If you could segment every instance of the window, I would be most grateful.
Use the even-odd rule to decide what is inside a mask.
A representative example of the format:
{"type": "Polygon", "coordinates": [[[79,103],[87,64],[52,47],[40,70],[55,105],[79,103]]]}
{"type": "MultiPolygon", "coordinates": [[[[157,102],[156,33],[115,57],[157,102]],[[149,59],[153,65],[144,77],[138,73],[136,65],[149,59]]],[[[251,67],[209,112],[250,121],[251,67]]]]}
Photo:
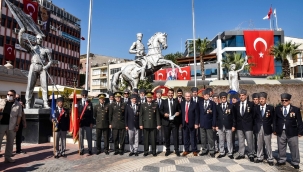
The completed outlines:
{"type": "Polygon", "coordinates": [[[92,85],[100,85],[100,80],[98,79],[94,79],[92,85]]]}
{"type": "Polygon", "coordinates": [[[93,72],[92,76],[93,75],[100,75],[101,74],[101,70],[99,69],[94,69],[93,72]]]}
{"type": "MultiPolygon", "coordinates": [[[[3,46],[4,44],[4,38],[1,34],[0,36],[0,46],[3,46]]],[[[1,64],[1,63],[0,62],[0,64],[1,64]]]]}
{"type": "Polygon", "coordinates": [[[114,69],[110,69],[110,73],[111,75],[116,73],[117,72],[121,71],[121,68],[112,68],[114,69]]]}
{"type": "Polygon", "coordinates": [[[107,80],[106,79],[102,79],[100,83],[101,86],[106,87],[107,87],[107,80]]]}

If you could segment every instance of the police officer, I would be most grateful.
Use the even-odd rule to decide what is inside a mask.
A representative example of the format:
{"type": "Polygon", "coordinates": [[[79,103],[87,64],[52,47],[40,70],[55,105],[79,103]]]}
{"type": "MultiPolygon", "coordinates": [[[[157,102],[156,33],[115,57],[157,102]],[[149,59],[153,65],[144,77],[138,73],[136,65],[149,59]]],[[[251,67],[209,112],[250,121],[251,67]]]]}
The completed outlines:
{"type": "Polygon", "coordinates": [[[140,112],[139,121],[140,129],[143,129],[144,137],[144,153],[143,157],[148,155],[149,147],[149,140],[152,146],[152,152],[153,156],[157,156],[156,151],[156,135],[157,129],[161,129],[161,124],[158,105],[157,104],[152,102],[153,93],[149,91],[146,95],[147,102],[142,104],[140,107],[140,112]]]}
{"type": "Polygon", "coordinates": [[[282,95],[281,93],[281,101],[282,105],[275,108],[274,132],[274,134],[278,136],[277,137],[279,156],[278,161],[276,165],[278,166],[285,165],[286,159],[286,147],[288,143],[291,155],[291,162],[295,169],[299,169],[300,158],[298,142],[298,137],[301,137],[303,133],[303,127],[301,114],[299,108],[294,106],[290,104],[291,96],[291,95],[287,93],[283,93],[282,95]]]}
{"type": "Polygon", "coordinates": [[[114,145],[114,155],[120,154],[121,155],[125,154],[124,153],[125,139],[126,132],[125,125],[125,104],[121,102],[121,98],[122,94],[121,92],[116,92],[114,93],[115,99],[116,101],[109,106],[109,114],[110,128],[112,128],[114,145]],[[120,144],[120,148],[119,146],[120,144]]]}
{"type": "Polygon", "coordinates": [[[101,153],[101,138],[103,134],[104,146],[104,151],[107,156],[109,153],[109,109],[108,104],[105,103],[105,99],[106,95],[105,94],[101,94],[99,97],[99,102],[96,106],[95,104],[93,115],[94,113],[94,117],[96,120],[96,135],[97,143],[96,141],[97,147],[97,155],[101,153]]]}

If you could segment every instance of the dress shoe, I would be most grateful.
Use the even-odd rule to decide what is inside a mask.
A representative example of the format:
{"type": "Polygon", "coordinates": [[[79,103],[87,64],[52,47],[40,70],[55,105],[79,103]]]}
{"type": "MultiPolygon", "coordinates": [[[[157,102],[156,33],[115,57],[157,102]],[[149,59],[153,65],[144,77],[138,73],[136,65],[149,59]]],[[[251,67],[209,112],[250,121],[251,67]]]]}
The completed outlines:
{"type": "Polygon", "coordinates": [[[157,155],[157,153],[153,153],[153,156],[156,157],[157,155]]]}
{"type": "Polygon", "coordinates": [[[109,155],[109,151],[105,151],[105,154],[108,155],[109,155]]]}
{"type": "Polygon", "coordinates": [[[138,156],[138,153],[136,151],[135,156],[138,156]]]}
{"type": "Polygon", "coordinates": [[[143,155],[145,158],[148,154],[149,153],[144,153],[143,155]]]}
{"type": "Polygon", "coordinates": [[[294,165],[292,166],[296,169],[299,169],[300,168],[299,165],[294,165]]]}
{"type": "Polygon", "coordinates": [[[170,155],[170,151],[167,151],[165,154],[165,156],[169,156],[170,155]]]}
{"type": "Polygon", "coordinates": [[[245,159],[245,156],[240,156],[240,155],[234,159],[237,159],[235,160],[245,159]]]}
{"type": "Polygon", "coordinates": [[[225,154],[221,154],[216,158],[221,158],[225,157],[225,154]]]}
{"type": "Polygon", "coordinates": [[[193,152],[194,157],[195,156],[198,156],[198,153],[197,152],[193,152]]]}
{"type": "Polygon", "coordinates": [[[99,155],[101,152],[99,149],[96,154],[99,155]]]}
{"type": "Polygon", "coordinates": [[[276,166],[280,166],[285,165],[287,164],[284,162],[282,163],[278,162],[277,161],[276,166]]]}
{"type": "Polygon", "coordinates": [[[26,154],[26,152],[25,152],[21,150],[22,151],[16,151],[16,154],[26,154]]]}
{"type": "Polygon", "coordinates": [[[124,153],[125,152],[120,152],[121,157],[124,153]]]}
{"type": "Polygon", "coordinates": [[[259,160],[257,159],[253,162],[258,163],[262,163],[263,161],[264,160],[259,160]]]}
{"type": "Polygon", "coordinates": [[[55,155],[54,158],[57,159],[60,157],[57,155],[55,155]]]}
{"type": "Polygon", "coordinates": [[[118,155],[119,153],[120,152],[115,152],[114,155],[118,155]]]}
{"type": "Polygon", "coordinates": [[[82,151],[80,151],[80,155],[83,155],[85,153],[82,151]]]}
{"type": "Polygon", "coordinates": [[[206,151],[205,153],[198,154],[201,156],[204,156],[208,154],[206,151]]]}
{"type": "Polygon", "coordinates": [[[5,162],[12,163],[16,162],[15,161],[14,159],[10,158],[5,158],[5,162]]]}
{"type": "Polygon", "coordinates": [[[175,151],[175,154],[179,157],[180,156],[180,152],[179,151],[175,151]]]}
{"type": "Polygon", "coordinates": [[[62,157],[66,157],[66,154],[64,153],[61,154],[62,157]]]}
{"type": "Polygon", "coordinates": [[[131,156],[135,155],[136,154],[132,152],[128,155],[131,156]]]}
{"type": "Polygon", "coordinates": [[[272,166],[275,164],[272,162],[268,162],[269,165],[272,166]]]}
{"type": "Polygon", "coordinates": [[[250,162],[254,162],[254,157],[249,157],[250,161],[250,162]]]}
{"type": "Polygon", "coordinates": [[[213,158],[215,158],[215,154],[214,153],[210,153],[210,156],[213,158]]]}
{"type": "Polygon", "coordinates": [[[232,155],[227,156],[231,159],[234,159],[234,156],[232,155]]]}
{"type": "Polygon", "coordinates": [[[186,152],[186,151],[182,153],[182,156],[186,156],[190,153],[188,152],[186,152]]]}
{"type": "Polygon", "coordinates": [[[90,152],[87,154],[92,155],[92,151],[88,151],[90,152]]]}

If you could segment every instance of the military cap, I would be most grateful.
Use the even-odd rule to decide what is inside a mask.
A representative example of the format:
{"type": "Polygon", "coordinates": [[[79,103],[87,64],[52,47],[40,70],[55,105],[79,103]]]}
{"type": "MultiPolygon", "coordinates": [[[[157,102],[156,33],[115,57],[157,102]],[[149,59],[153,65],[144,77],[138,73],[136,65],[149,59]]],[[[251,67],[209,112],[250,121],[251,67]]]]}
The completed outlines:
{"type": "Polygon", "coordinates": [[[147,92],[146,95],[147,98],[152,98],[153,97],[153,93],[151,92],[147,92]]]}
{"type": "Polygon", "coordinates": [[[102,99],[106,98],[106,94],[100,94],[99,99],[102,99]]]}
{"type": "Polygon", "coordinates": [[[134,98],[137,99],[138,97],[138,95],[137,94],[133,94],[129,97],[132,99],[134,98]]]}
{"type": "Polygon", "coordinates": [[[142,93],[142,92],[145,93],[146,92],[145,89],[140,89],[139,92],[142,93]]]}
{"type": "Polygon", "coordinates": [[[225,96],[226,97],[229,95],[225,92],[222,92],[218,95],[221,97],[225,96]]]}
{"type": "Polygon", "coordinates": [[[287,93],[283,93],[282,95],[281,93],[281,99],[285,99],[290,100],[292,96],[293,95],[291,95],[287,93]]]}
{"type": "Polygon", "coordinates": [[[81,95],[88,95],[88,91],[86,90],[82,90],[81,93],[81,95]]]}
{"type": "Polygon", "coordinates": [[[162,95],[162,90],[160,89],[155,92],[157,93],[161,93],[162,95]]]}
{"type": "Polygon", "coordinates": [[[258,98],[258,93],[253,93],[252,96],[253,100],[255,98],[258,98]]]}
{"type": "Polygon", "coordinates": [[[122,95],[122,93],[120,92],[115,92],[114,95],[116,97],[121,97],[122,95]]]}
{"type": "Polygon", "coordinates": [[[203,95],[204,95],[208,94],[209,96],[210,92],[210,91],[206,89],[204,90],[203,91],[203,95]]]}
{"type": "Polygon", "coordinates": [[[177,92],[183,92],[181,88],[178,88],[177,92]]]}
{"type": "Polygon", "coordinates": [[[109,97],[113,96],[113,93],[111,91],[109,94],[109,97]]]}
{"type": "Polygon", "coordinates": [[[192,87],[191,90],[193,93],[194,91],[198,92],[198,88],[196,87],[192,87]]]}
{"type": "Polygon", "coordinates": [[[209,91],[209,92],[213,92],[213,89],[209,87],[205,89],[209,91]]]}
{"type": "Polygon", "coordinates": [[[59,97],[59,99],[58,97],[56,101],[59,102],[64,102],[64,98],[63,97],[59,97]]]}
{"type": "Polygon", "coordinates": [[[136,88],[134,88],[132,92],[135,93],[139,94],[138,93],[138,89],[136,88]]]}
{"type": "Polygon", "coordinates": [[[262,97],[267,98],[267,93],[265,92],[261,92],[258,94],[258,98],[262,97]]]}
{"type": "Polygon", "coordinates": [[[240,92],[239,93],[239,94],[243,94],[246,95],[247,94],[247,90],[243,89],[242,88],[240,92]]]}

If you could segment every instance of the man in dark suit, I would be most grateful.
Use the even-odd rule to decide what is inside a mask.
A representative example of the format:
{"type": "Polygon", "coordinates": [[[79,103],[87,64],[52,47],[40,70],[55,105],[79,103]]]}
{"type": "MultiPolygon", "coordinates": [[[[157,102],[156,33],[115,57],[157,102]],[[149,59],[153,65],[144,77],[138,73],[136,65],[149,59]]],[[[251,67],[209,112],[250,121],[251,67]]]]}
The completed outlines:
{"type": "Polygon", "coordinates": [[[139,104],[142,104],[146,102],[146,100],[145,93],[146,93],[145,89],[140,89],[139,92],[140,93],[139,97],[137,101],[141,103],[139,104]]]}
{"type": "Polygon", "coordinates": [[[152,152],[153,156],[157,156],[156,151],[156,130],[161,128],[161,120],[160,118],[158,104],[152,102],[153,93],[149,92],[146,93],[147,102],[142,104],[140,107],[140,112],[139,121],[140,129],[143,129],[144,137],[144,153],[143,157],[148,155],[149,147],[149,140],[152,146],[152,152]]]}
{"type": "Polygon", "coordinates": [[[137,95],[133,94],[131,96],[130,103],[128,103],[125,107],[125,122],[126,130],[128,130],[129,140],[130,152],[129,156],[134,156],[132,155],[138,156],[139,137],[139,115],[140,105],[136,103],[137,97],[137,95]]]}
{"type": "MultiPolygon", "coordinates": [[[[253,127],[253,143],[252,141],[253,145],[254,157],[257,157],[257,140],[258,134],[257,129],[255,124],[253,127]]],[[[252,96],[252,101],[255,107],[259,105],[259,100],[258,93],[253,93],[252,96]]]]}
{"type": "MultiPolygon", "coordinates": [[[[157,103],[159,110],[163,101],[162,96],[162,90],[157,90],[156,93],[156,99],[152,101],[154,102],[152,103],[156,103],[156,105],[157,103]]],[[[164,140],[164,129],[162,128],[158,130],[157,131],[157,142],[158,144],[162,144],[164,140]]],[[[159,114],[161,117],[160,111],[159,114]]]]}
{"type": "Polygon", "coordinates": [[[80,155],[83,155],[84,153],[84,132],[86,133],[86,137],[88,145],[89,153],[89,155],[92,155],[92,136],[93,118],[93,106],[91,102],[87,99],[88,91],[86,90],[82,90],[81,94],[83,99],[78,102],[78,113],[80,121],[79,136],[80,151],[80,155]]]}
{"type": "Polygon", "coordinates": [[[244,159],[245,157],[245,139],[247,140],[248,150],[248,155],[251,162],[254,162],[253,147],[252,148],[253,144],[252,145],[253,139],[253,126],[254,114],[253,109],[254,111],[254,107],[253,103],[247,100],[247,91],[243,89],[240,92],[240,101],[235,104],[234,107],[233,112],[235,116],[236,120],[236,126],[238,139],[239,147],[239,152],[238,150],[239,156],[235,158],[238,159],[244,159]]]}
{"type": "Polygon", "coordinates": [[[109,94],[109,104],[113,104],[111,103],[115,102],[113,93],[111,91],[109,94]]]}
{"type": "MultiPolygon", "coordinates": [[[[68,109],[67,109],[63,107],[64,99],[63,97],[59,97],[57,100],[57,106],[55,112],[56,122],[58,123],[57,126],[57,131],[55,131],[56,151],[55,158],[59,158],[60,156],[65,157],[66,157],[65,153],[66,147],[66,138],[67,132],[69,129],[69,125],[70,121],[69,113],[68,109]],[[59,150],[59,138],[61,141],[61,147],[59,150]]],[[[52,119],[53,122],[55,122],[55,119],[52,119]]]]}
{"type": "Polygon", "coordinates": [[[205,91],[209,92],[209,100],[214,101],[213,99],[213,95],[214,93],[212,88],[209,87],[205,89],[207,90],[205,91]]]}
{"type": "Polygon", "coordinates": [[[263,146],[265,141],[265,144],[268,158],[267,161],[271,167],[272,165],[273,167],[273,159],[271,146],[272,126],[274,115],[274,107],[270,105],[266,104],[267,95],[268,94],[264,92],[260,92],[258,95],[259,102],[260,104],[256,106],[255,105],[254,116],[254,126],[256,130],[257,134],[257,158],[255,161],[255,163],[263,162],[263,158],[264,158],[263,152],[265,152],[265,150],[263,146]]]}
{"type": "Polygon", "coordinates": [[[192,90],[192,100],[196,102],[197,104],[198,102],[199,101],[203,101],[203,98],[199,97],[198,96],[198,88],[196,87],[192,87],[191,92],[192,90]]]}
{"type": "Polygon", "coordinates": [[[173,99],[174,91],[173,89],[169,89],[167,94],[168,98],[169,99],[163,100],[160,111],[161,111],[162,125],[164,129],[165,141],[166,151],[165,156],[168,156],[170,153],[170,140],[171,132],[173,133],[174,147],[175,152],[177,156],[180,156],[179,147],[179,128],[181,123],[180,106],[180,105],[177,100],[173,99]]]}
{"type": "Polygon", "coordinates": [[[116,101],[109,106],[109,114],[110,128],[112,128],[114,145],[114,155],[120,154],[121,155],[125,154],[124,153],[125,139],[126,132],[125,125],[125,104],[121,102],[121,98],[122,94],[121,92],[116,92],[114,93],[115,99],[116,101]],[[120,148],[119,146],[120,144],[120,148]]]}
{"type": "Polygon", "coordinates": [[[233,150],[232,133],[235,131],[236,123],[233,112],[232,113],[233,105],[227,102],[227,98],[228,94],[225,92],[220,92],[219,96],[222,102],[217,105],[216,106],[216,116],[217,114],[216,121],[216,131],[218,131],[219,139],[219,147],[220,155],[216,158],[221,158],[225,156],[226,155],[224,145],[226,139],[227,144],[228,156],[230,159],[234,159],[233,154],[233,150]]]}
{"type": "Polygon", "coordinates": [[[101,153],[101,138],[103,134],[104,146],[104,151],[107,156],[109,153],[109,105],[105,103],[105,99],[106,95],[105,94],[101,94],[99,97],[99,102],[94,108],[94,117],[96,120],[96,135],[97,143],[96,141],[97,147],[97,155],[101,153]]]}
{"type": "Polygon", "coordinates": [[[124,92],[123,99],[122,97],[121,102],[126,103],[124,104],[129,104],[130,103],[129,92],[130,91],[126,90],[124,92]]]}
{"type": "Polygon", "coordinates": [[[178,88],[177,93],[177,99],[180,104],[182,101],[185,101],[185,98],[183,96],[183,92],[181,88],[178,88]]]}
{"type": "Polygon", "coordinates": [[[203,92],[204,99],[203,101],[199,101],[198,104],[200,119],[199,123],[200,125],[201,144],[202,148],[202,153],[199,155],[202,156],[207,155],[209,151],[211,157],[215,157],[214,143],[213,134],[213,130],[215,130],[216,122],[216,105],[213,101],[209,100],[209,91],[205,90],[203,92]],[[207,141],[208,141],[209,147],[209,149],[207,145],[207,141]]]}
{"type": "Polygon", "coordinates": [[[278,159],[277,166],[285,165],[286,159],[286,147],[288,143],[289,147],[291,155],[291,163],[294,167],[295,169],[299,169],[300,157],[298,142],[298,137],[301,137],[303,133],[303,127],[301,114],[299,108],[294,106],[290,104],[291,96],[291,95],[287,93],[283,93],[282,95],[281,93],[281,100],[282,106],[277,106],[275,109],[275,115],[273,128],[275,136],[277,134],[278,150],[279,157],[278,159]]]}
{"type": "Polygon", "coordinates": [[[182,156],[185,156],[189,154],[189,149],[190,145],[194,156],[197,156],[198,154],[197,146],[196,129],[198,129],[199,125],[200,118],[199,117],[199,108],[197,107],[197,103],[191,100],[191,96],[189,92],[185,92],[185,101],[182,101],[180,105],[181,107],[181,114],[182,114],[181,118],[182,122],[183,136],[185,152],[183,152],[182,156]]]}

